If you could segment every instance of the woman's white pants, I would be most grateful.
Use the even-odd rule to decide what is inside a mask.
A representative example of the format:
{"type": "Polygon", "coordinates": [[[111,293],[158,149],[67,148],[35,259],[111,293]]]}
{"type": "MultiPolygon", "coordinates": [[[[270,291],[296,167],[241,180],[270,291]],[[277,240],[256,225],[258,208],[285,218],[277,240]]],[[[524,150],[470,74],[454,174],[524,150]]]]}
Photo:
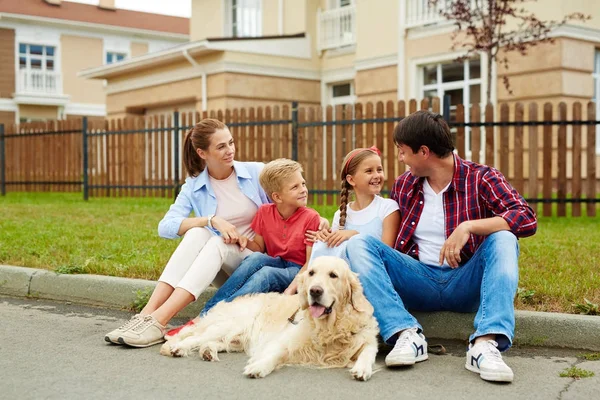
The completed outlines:
{"type": "Polygon", "coordinates": [[[214,235],[207,228],[192,228],[186,232],[181,242],[172,255],[158,281],[166,283],[174,288],[183,288],[196,298],[212,283],[219,288],[239,265],[244,258],[253,252],[247,249],[242,252],[237,244],[224,244],[222,237],[214,235]]]}

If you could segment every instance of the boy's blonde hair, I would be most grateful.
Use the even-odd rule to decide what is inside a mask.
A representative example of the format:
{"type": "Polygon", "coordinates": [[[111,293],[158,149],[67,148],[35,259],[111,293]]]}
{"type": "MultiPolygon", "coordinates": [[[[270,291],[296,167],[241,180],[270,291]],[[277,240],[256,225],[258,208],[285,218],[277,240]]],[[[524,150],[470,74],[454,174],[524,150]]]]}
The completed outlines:
{"type": "Polygon", "coordinates": [[[261,186],[267,195],[272,199],[272,193],[281,191],[281,190],[285,181],[298,171],[303,172],[302,166],[298,162],[284,158],[280,158],[267,163],[259,175],[259,181],[261,186]]]}

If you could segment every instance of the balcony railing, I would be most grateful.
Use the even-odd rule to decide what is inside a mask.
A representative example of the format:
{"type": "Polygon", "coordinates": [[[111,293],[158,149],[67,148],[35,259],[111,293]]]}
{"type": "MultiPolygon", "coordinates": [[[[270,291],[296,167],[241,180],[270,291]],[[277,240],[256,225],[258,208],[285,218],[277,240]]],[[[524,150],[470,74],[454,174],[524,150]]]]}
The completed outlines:
{"type": "MultiPolygon", "coordinates": [[[[447,9],[450,3],[450,0],[441,0],[434,6],[430,6],[429,0],[406,0],[406,27],[410,28],[438,23],[447,20],[442,16],[440,15],[440,11],[447,9]]],[[[471,9],[475,9],[477,4],[481,7],[487,7],[487,1],[477,0],[471,0],[471,9]]]]}
{"type": "Polygon", "coordinates": [[[352,5],[325,11],[318,10],[317,20],[318,34],[318,50],[321,51],[329,49],[334,49],[352,45],[356,43],[356,7],[352,5]]]}
{"type": "Polygon", "coordinates": [[[62,89],[61,76],[60,72],[44,70],[20,69],[18,75],[17,92],[25,94],[49,94],[53,95],[62,94],[62,89]]]}

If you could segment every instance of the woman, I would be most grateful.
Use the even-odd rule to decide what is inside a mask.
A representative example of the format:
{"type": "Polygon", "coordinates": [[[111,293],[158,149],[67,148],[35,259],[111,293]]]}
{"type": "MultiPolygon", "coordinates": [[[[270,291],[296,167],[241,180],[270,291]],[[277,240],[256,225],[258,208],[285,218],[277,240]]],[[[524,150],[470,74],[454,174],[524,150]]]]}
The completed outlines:
{"type": "Polygon", "coordinates": [[[250,224],[260,205],[269,202],[268,197],[260,186],[258,176],[264,165],[260,163],[234,161],[235,145],[231,134],[226,125],[216,119],[204,119],[197,123],[187,134],[184,144],[183,160],[189,175],[174,203],[159,224],[158,231],[160,236],[166,238],[184,237],[167,264],[147,304],[142,311],[122,326],[105,335],[105,341],[137,347],[146,347],[162,342],[166,324],[182,309],[197,298],[212,282],[223,283],[251,251],[240,251],[237,241],[240,236],[253,236],[250,224]],[[189,216],[192,210],[195,217],[189,216]]]}

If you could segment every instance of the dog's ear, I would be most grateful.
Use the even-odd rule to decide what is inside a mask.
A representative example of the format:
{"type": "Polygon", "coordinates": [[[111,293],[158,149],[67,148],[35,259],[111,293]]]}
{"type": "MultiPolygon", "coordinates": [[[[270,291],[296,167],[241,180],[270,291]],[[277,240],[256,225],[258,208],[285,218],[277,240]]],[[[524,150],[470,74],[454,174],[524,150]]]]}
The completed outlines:
{"type": "Polygon", "coordinates": [[[296,280],[297,278],[297,293],[299,294],[300,300],[301,309],[307,309],[309,306],[307,295],[306,284],[306,280],[307,272],[305,271],[297,275],[296,280]]]}
{"type": "Polygon", "coordinates": [[[359,312],[366,312],[372,314],[374,310],[370,302],[366,298],[363,292],[362,285],[361,285],[357,274],[349,270],[350,299],[351,303],[354,309],[359,312]]]}

